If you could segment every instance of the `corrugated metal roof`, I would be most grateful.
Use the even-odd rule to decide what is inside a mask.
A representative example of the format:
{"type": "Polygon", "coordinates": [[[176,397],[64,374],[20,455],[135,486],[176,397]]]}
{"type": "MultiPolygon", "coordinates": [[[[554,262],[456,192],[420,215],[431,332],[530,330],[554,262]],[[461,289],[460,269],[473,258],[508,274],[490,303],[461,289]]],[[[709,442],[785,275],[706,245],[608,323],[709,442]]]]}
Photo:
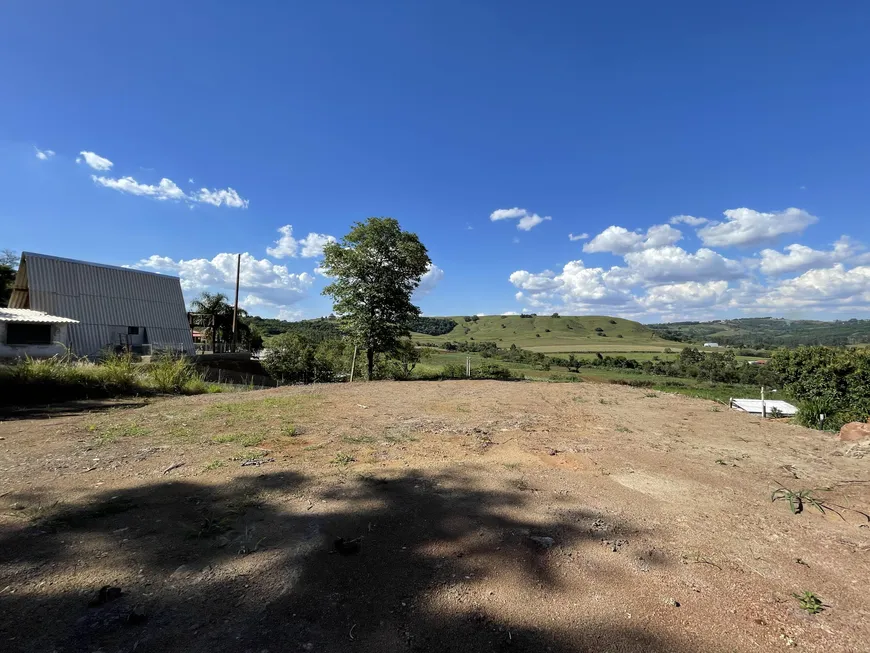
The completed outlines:
{"type": "MultiPolygon", "coordinates": [[[[762,399],[731,399],[731,406],[733,407],[754,414],[762,414],[762,399]]],[[[793,416],[798,412],[798,408],[787,402],[780,400],[763,400],[768,414],[775,408],[785,416],[793,416]]]]}
{"type": "Polygon", "coordinates": [[[51,315],[40,311],[26,309],[0,308],[0,322],[14,322],[64,324],[62,323],[75,324],[79,322],[73,319],[51,315]]]}
{"type": "Polygon", "coordinates": [[[10,307],[31,309],[66,316],[81,323],[70,327],[70,340],[73,351],[80,356],[96,355],[102,350],[119,344],[118,334],[126,334],[128,326],[144,328],[145,342],[150,345],[172,347],[193,354],[194,348],[179,277],[24,252],[10,302],[10,307]]]}

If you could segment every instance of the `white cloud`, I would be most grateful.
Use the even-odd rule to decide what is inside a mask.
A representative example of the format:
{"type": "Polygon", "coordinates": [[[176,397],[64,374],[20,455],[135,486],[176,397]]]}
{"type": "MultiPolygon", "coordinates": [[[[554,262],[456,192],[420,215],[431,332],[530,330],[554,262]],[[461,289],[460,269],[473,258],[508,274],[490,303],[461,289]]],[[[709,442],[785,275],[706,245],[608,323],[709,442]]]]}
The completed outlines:
{"type": "Polygon", "coordinates": [[[568,237],[570,241],[574,242],[582,240],[586,240],[590,237],[589,234],[584,232],[578,235],[574,235],[573,233],[570,233],[568,237]]]}
{"type": "Polygon", "coordinates": [[[682,311],[689,307],[694,308],[711,306],[722,303],[728,292],[729,286],[728,281],[712,281],[704,283],[691,281],[683,283],[659,286],[652,288],[638,301],[649,310],[662,311],[682,311]]]}
{"type": "Polygon", "coordinates": [[[322,255],[324,246],[329,243],[336,242],[335,237],[325,234],[310,233],[304,238],[298,240],[293,237],[293,226],[288,224],[281,227],[277,230],[281,234],[272,247],[267,248],[266,253],[277,258],[296,257],[299,252],[303,258],[314,258],[322,255]]]}
{"type": "Polygon", "coordinates": [[[76,159],[77,164],[83,162],[93,169],[99,171],[109,171],[113,166],[113,162],[93,152],[87,151],[80,151],[80,157],[76,159]]]}
{"type": "Polygon", "coordinates": [[[205,203],[217,206],[225,205],[234,208],[247,208],[250,201],[240,197],[236,190],[232,188],[207,190],[206,188],[201,188],[199,192],[191,195],[190,199],[197,202],[205,203]]]}
{"type": "Polygon", "coordinates": [[[701,217],[696,217],[688,215],[678,215],[670,218],[669,223],[673,225],[676,224],[685,224],[696,227],[709,223],[709,219],[701,217]]]}
{"type": "Polygon", "coordinates": [[[801,232],[807,227],[817,222],[818,218],[801,209],[791,208],[775,213],[765,213],[746,208],[741,208],[723,211],[727,221],[721,222],[712,222],[697,231],[704,245],[717,247],[740,246],[752,246],[772,241],[784,234],[801,232]]]}
{"type": "Polygon", "coordinates": [[[545,221],[549,221],[553,218],[549,216],[540,216],[537,214],[523,216],[519,221],[517,225],[517,230],[530,231],[532,228],[545,221]]]}
{"type": "Polygon", "coordinates": [[[128,194],[151,197],[160,200],[183,200],[187,198],[183,191],[170,179],[164,178],[156,185],[141,184],[132,177],[123,177],[118,179],[92,175],[92,179],[96,184],[128,194]]]}
{"type": "Polygon", "coordinates": [[[843,236],[833,244],[833,250],[827,251],[816,250],[804,245],[798,244],[789,245],[784,248],[787,253],[783,253],[770,249],[760,251],[760,271],[766,275],[776,275],[807,270],[814,267],[826,267],[838,262],[844,262],[858,255],[864,248],[859,244],[854,242],[847,236],[843,236]]]}
{"type": "Polygon", "coordinates": [[[537,273],[519,270],[510,275],[510,282],[519,289],[514,298],[534,308],[548,311],[559,308],[575,311],[587,310],[592,307],[608,306],[617,307],[635,303],[630,293],[608,286],[605,280],[606,272],[601,268],[588,268],[579,260],[567,262],[559,274],[549,270],[537,273]]]}
{"type": "Polygon", "coordinates": [[[682,239],[682,232],[669,225],[652,225],[645,234],[639,231],[631,231],[619,226],[610,226],[583,246],[583,251],[589,253],[599,253],[608,252],[621,255],[646,249],[672,245],[682,239]]]}
{"type": "MultiPolygon", "coordinates": [[[[279,310],[297,302],[307,295],[307,291],[314,281],[314,277],[306,272],[300,273],[290,273],[286,266],[277,264],[265,259],[257,259],[248,253],[241,255],[240,289],[246,293],[245,302],[252,306],[261,306],[279,310]]],[[[167,256],[154,255],[141,260],[132,267],[180,276],[182,288],[188,300],[205,290],[223,292],[231,297],[235,286],[236,265],[237,255],[230,253],[219,253],[211,259],[204,258],[175,260],[167,256]]]]}
{"type": "Polygon", "coordinates": [[[805,308],[843,308],[860,304],[864,309],[870,302],[870,266],[859,266],[847,270],[843,264],[837,264],[829,268],[812,269],[797,277],[780,282],[765,294],[757,297],[756,304],[784,309],[805,308]]]}
{"type": "Polygon", "coordinates": [[[518,313],[514,311],[507,311],[505,312],[500,315],[507,316],[513,316],[518,315],[518,313]]]}
{"type": "Polygon", "coordinates": [[[420,297],[424,296],[433,291],[439,282],[443,279],[444,271],[435,264],[430,263],[426,272],[421,278],[420,283],[415,292],[415,296],[420,297]]]}
{"type": "Polygon", "coordinates": [[[174,182],[167,178],[162,178],[157,185],[137,182],[132,176],[113,178],[103,176],[91,175],[92,180],[97,184],[127,194],[150,197],[159,200],[185,201],[191,203],[206,203],[215,206],[223,205],[236,208],[247,208],[248,200],[242,199],[234,189],[217,190],[209,191],[203,188],[199,192],[188,195],[174,182]]]}
{"type": "Polygon", "coordinates": [[[630,272],[645,283],[662,283],[687,281],[736,279],[746,275],[745,268],[738,262],[724,257],[715,251],[703,247],[694,254],[690,254],[680,247],[670,246],[647,249],[629,253],[624,256],[630,272]]]}
{"type": "Polygon", "coordinates": [[[298,242],[302,245],[301,256],[305,258],[311,258],[323,255],[323,249],[328,243],[336,242],[336,238],[330,235],[313,233],[312,232],[298,242]]]}
{"type": "Polygon", "coordinates": [[[517,229],[523,231],[529,231],[542,222],[553,220],[550,216],[541,216],[535,213],[531,213],[524,209],[517,207],[508,209],[499,209],[492,212],[490,216],[490,221],[498,221],[508,219],[519,219],[517,225],[517,229]]]}
{"type": "Polygon", "coordinates": [[[48,149],[44,150],[40,150],[39,148],[34,148],[36,153],[35,155],[38,159],[43,160],[47,160],[55,156],[57,154],[52,150],[48,149]]]}
{"type": "Polygon", "coordinates": [[[515,207],[510,209],[499,209],[494,211],[490,216],[491,221],[520,218],[527,215],[527,211],[518,207],[515,207]]]}

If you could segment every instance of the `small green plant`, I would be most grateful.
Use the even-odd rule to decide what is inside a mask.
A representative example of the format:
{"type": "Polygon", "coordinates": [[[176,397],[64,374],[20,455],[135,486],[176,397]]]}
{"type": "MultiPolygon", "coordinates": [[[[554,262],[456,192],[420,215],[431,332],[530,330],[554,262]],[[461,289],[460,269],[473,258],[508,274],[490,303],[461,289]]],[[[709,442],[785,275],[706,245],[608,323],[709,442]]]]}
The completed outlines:
{"type": "Polygon", "coordinates": [[[804,610],[810,614],[819,614],[824,608],[821,598],[811,591],[805,591],[801,594],[793,593],[793,595],[798,601],[800,609],[804,610]]]}
{"type": "Polygon", "coordinates": [[[634,432],[630,429],[626,427],[622,426],[618,426],[615,430],[620,433],[631,433],[634,432]]]}
{"type": "Polygon", "coordinates": [[[341,466],[346,466],[353,462],[356,460],[352,455],[341,452],[338,452],[334,458],[331,462],[336,465],[341,466]]]}
{"type": "Polygon", "coordinates": [[[283,427],[282,430],[282,434],[289,437],[296,437],[299,433],[298,429],[294,425],[290,424],[283,427]]]}
{"type": "Polygon", "coordinates": [[[645,398],[656,398],[659,396],[658,393],[654,392],[649,392],[645,394],[645,398]]]}
{"type": "Polygon", "coordinates": [[[784,415],[780,409],[773,407],[767,413],[769,418],[774,419],[778,419],[783,417],[784,415]]]}
{"type": "Polygon", "coordinates": [[[226,465],[226,462],[222,460],[215,460],[205,465],[204,470],[209,471],[223,467],[226,465]]]}
{"type": "Polygon", "coordinates": [[[820,513],[824,514],[825,510],[821,500],[815,497],[814,493],[818,491],[817,489],[806,489],[795,491],[789,489],[781,486],[781,487],[773,491],[771,495],[771,501],[784,500],[788,501],[789,507],[793,515],[803,512],[806,504],[816,508],[820,513]]]}
{"type": "Polygon", "coordinates": [[[832,489],[830,488],[802,489],[795,492],[781,485],[778,489],[774,490],[771,496],[772,503],[778,500],[787,500],[792,514],[800,514],[807,505],[815,508],[823,515],[831,511],[845,521],[840,511],[845,510],[865,518],[870,523],[870,514],[851,508],[830,502],[820,497],[816,493],[832,489]]]}

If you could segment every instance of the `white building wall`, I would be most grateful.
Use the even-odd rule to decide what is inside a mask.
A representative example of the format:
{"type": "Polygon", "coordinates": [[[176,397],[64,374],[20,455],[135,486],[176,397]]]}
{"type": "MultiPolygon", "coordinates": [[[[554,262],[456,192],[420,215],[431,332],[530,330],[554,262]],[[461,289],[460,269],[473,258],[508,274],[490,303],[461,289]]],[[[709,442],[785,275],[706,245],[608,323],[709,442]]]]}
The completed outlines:
{"type": "Polygon", "coordinates": [[[180,282],[177,277],[34,254],[25,252],[19,275],[25,277],[29,291],[26,296],[16,290],[10,301],[10,307],[31,309],[78,320],[79,324],[70,326],[70,345],[76,355],[94,357],[103,350],[119,344],[118,332],[126,335],[129,326],[140,327],[139,337],[131,336],[132,344],[148,344],[155,348],[170,347],[194,355],[194,348],[180,282]]]}
{"type": "Polygon", "coordinates": [[[27,356],[34,358],[47,358],[57,355],[64,355],[67,351],[68,344],[68,324],[52,324],[52,345],[6,345],[7,322],[0,322],[0,358],[9,359],[23,358],[27,356]]]}

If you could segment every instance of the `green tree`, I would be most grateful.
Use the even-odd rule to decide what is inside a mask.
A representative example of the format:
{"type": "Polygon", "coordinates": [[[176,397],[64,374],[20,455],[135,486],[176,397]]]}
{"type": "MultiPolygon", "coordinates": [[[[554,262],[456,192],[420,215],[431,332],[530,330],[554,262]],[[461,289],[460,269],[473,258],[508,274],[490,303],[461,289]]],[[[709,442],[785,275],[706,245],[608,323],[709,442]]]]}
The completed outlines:
{"type": "Polygon", "coordinates": [[[308,382],[314,380],[315,360],[315,349],[311,342],[300,334],[288,332],[275,337],[270,341],[268,350],[260,362],[272,378],[280,379],[285,382],[308,382]]]}
{"type": "Polygon", "coordinates": [[[208,331],[211,339],[212,351],[214,351],[219,332],[226,329],[228,318],[231,326],[233,308],[228,303],[227,296],[222,293],[218,293],[202,292],[200,296],[192,301],[190,306],[191,312],[205,315],[210,317],[208,331]]]}
{"type": "Polygon", "coordinates": [[[335,313],[341,318],[344,331],[366,350],[368,378],[373,377],[375,354],[393,351],[401,337],[408,337],[410,322],[420,315],[420,310],[411,302],[412,294],[431,263],[426,249],[415,234],[402,230],[396,219],[372,217],[363,222],[358,222],[340,243],[329,243],[324,249],[324,259],[321,266],[327,276],[335,280],[322,291],[333,298],[335,313]]]}
{"type": "Polygon", "coordinates": [[[17,272],[18,256],[14,251],[5,248],[0,254],[0,307],[7,307],[9,301],[17,272]]]}

